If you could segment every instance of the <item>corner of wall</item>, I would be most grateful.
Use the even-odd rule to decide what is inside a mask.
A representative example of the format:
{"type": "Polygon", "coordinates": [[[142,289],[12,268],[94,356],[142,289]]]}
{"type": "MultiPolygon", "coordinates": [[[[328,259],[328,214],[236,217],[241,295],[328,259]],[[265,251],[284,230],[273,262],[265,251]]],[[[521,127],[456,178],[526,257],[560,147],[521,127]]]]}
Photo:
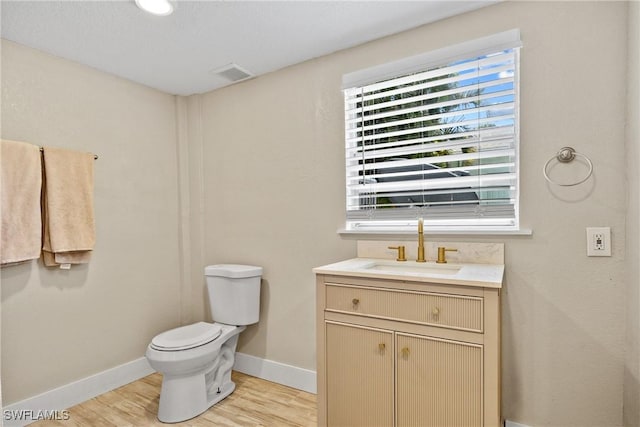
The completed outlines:
{"type": "Polygon", "coordinates": [[[203,156],[202,95],[192,95],[187,97],[177,96],[178,114],[178,148],[180,203],[181,220],[180,227],[182,250],[182,257],[181,261],[183,285],[182,290],[182,323],[185,324],[204,319],[206,314],[203,296],[204,241],[202,237],[205,231],[204,214],[204,192],[203,177],[204,171],[203,156]]]}
{"type": "Polygon", "coordinates": [[[179,214],[178,235],[180,248],[180,296],[181,300],[180,317],[181,325],[192,323],[192,303],[189,297],[190,293],[191,237],[190,222],[190,207],[191,203],[189,179],[189,139],[187,98],[180,96],[176,96],[176,149],[178,172],[178,199],[179,214]]]}
{"type": "Polygon", "coordinates": [[[632,1],[628,3],[628,50],[626,134],[627,176],[627,230],[629,238],[627,240],[627,269],[626,280],[627,284],[626,329],[626,348],[623,399],[623,422],[626,427],[640,427],[640,314],[640,270],[638,266],[640,258],[640,182],[637,165],[640,160],[640,89],[637,77],[640,73],[639,57],[640,47],[640,3],[632,1]]]}

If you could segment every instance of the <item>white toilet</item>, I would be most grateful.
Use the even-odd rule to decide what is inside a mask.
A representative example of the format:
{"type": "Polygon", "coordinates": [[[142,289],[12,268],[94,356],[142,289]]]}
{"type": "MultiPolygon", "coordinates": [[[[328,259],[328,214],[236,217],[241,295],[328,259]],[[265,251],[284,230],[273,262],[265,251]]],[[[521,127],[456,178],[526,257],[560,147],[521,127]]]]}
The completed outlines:
{"type": "Polygon", "coordinates": [[[216,323],[199,322],[167,331],[156,336],[149,345],[146,352],[146,357],[152,368],[163,374],[163,379],[159,405],[158,418],[161,422],[174,423],[190,419],[200,414],[233,392],[235,385],[231,380],[231,372],[234,362],[238,336],[248,325],[257,323],[259,319],[260,287],[262,268],[254,266],[230,264],[206,266],[205,273],[212,318],[216,323]]]}

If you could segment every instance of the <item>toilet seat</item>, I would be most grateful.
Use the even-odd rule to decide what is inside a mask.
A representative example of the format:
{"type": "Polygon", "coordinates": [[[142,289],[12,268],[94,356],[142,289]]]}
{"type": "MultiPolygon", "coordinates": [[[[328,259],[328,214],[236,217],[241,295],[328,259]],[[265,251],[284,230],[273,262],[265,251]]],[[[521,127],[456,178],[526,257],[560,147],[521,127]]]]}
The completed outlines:
{"type": "Polygon", "coordinates": [[[212,324],[203,322],[193,324],[177,328],[164,332],[154,337],[150,345],[153,349],[161,351],[175,351],[186,350],[206,344],[214,340],[219,337],[222,331],[221,326],[217,324],[212,324]]]}

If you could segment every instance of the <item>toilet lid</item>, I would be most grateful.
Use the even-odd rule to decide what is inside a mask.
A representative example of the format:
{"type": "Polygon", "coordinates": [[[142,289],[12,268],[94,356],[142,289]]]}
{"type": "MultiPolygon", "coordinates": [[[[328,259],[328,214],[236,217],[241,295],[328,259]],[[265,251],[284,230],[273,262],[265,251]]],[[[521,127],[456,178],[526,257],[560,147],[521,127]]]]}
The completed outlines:
{"type": "Polygon", "coordinates": [[[202,345],[214,340],[221,334],[221,327],[216,324],[212,324],[204,322],[197,323],[181,327],[164,332],[154,337],[151,344],[152,348],[159,350],[170,351],[184,350],[202,345]]]}

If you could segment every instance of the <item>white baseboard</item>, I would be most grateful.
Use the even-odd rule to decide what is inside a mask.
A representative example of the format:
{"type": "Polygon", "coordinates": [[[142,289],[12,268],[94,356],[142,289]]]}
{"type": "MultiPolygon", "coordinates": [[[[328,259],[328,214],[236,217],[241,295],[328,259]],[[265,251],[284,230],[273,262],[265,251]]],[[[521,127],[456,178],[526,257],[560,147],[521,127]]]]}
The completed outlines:
{"type": "MultiPolygon", "coordinates": [[[[144,357],[132,361],[74,382],[12,404],[2,408],[0,424],[6,427],[13,427],[24,426],[34,421],[44,419],[55,419],[64,421],[65,410],[71,407],[151,374],[155,372],[144,357]]],[[[235,370],[260,378],[316,394],[316,372],[309,370],[241,353],[236,353],[235,370]]],[[[518,424],[510,427],[520,427],[518,424]]]]}
{"type": "Polygon", "coordinates": [[[4,427],[23,426],[44,417],[59,419],[64,418],[63,410],[151,374],[155,372],[148,363],[145,357],[137,359],[74,382],[7,406],[2,408],[2,418],[4,427]]]}
{"type": "Polygon", "coordinates": [[[513,422],[514,421],[505,420],[505,427],[530,427],[524,424],[513,422]]]}
{"type": "Polygon", "coordinates": [[[242,353],[236,353],[236,357],[234,370],[253,376],[315,394],[317,391],[316,376],[316,372],[311,370],[301,368],[257,357],[242,353]]]}

